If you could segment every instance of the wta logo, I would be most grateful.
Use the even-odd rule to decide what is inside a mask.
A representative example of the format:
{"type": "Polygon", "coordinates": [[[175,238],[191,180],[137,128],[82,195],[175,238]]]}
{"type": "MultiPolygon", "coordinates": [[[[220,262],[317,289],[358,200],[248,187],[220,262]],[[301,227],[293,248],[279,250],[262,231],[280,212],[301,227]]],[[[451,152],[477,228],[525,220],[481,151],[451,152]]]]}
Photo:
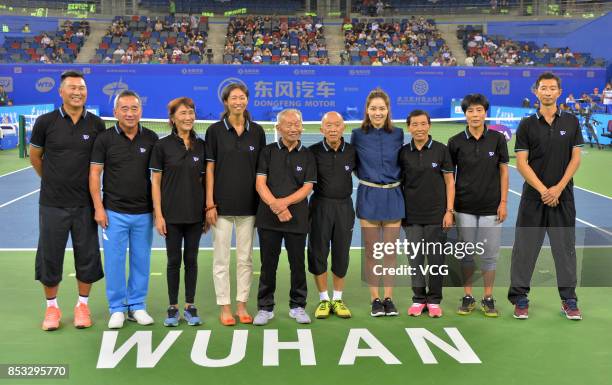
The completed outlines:
{"type": "Polygon", "coordinates": [[[223,103],[222,94],[224,89],[231,84],[237,83],[242,85],[246,87],[246,85],[241,79],[234,77],[230,77],[232,78],[227,78],[220,82],[217,90],[218,98],[221,103],[223,103]]]}
{"type": "Polygon", "coordinates": [[[55,81],[53,78],[49,77],[44,77],[39,79],[36,83],[35,87],[38,92],[42,93],[46,93],[52,90],[55,85],[55,81]]]}

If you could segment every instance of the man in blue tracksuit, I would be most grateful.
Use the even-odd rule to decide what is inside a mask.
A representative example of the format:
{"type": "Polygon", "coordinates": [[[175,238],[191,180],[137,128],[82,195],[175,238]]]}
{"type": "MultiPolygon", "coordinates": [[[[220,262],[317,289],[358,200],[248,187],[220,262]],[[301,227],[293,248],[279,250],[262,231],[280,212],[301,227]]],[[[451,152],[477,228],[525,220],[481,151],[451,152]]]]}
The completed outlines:
{"type": "Polygon", "coordinates": [[[139,96],[132,91],[123,91],[115,98],[114,111],[117,122],[114,126],[99,135],[95,142],[91,157],[90,176],[90,189],[95,209],[95,220],[103,228],[104,264],[106,275],[106,291],[111,315],[108,327],[114,329],[122,327],[125,319],[125,312],[128,311],[128,320],[135,321],[142,325],[152,324],[153,320],[146,311],[145,301],[148,289],[148,281],[150,273],[150,259],[152,239],[152,207],[150,173],[148,166],[152,148],[159,137],[154,132],[141,126],[139,122],[142,115],[142,104],[139,96]],[[126,252],[129,246],[129,277],[126,282],[125,270],[126,252]],[[104,198],[100,197],[100,176],[104,170],[103,186],[104,198]]]}

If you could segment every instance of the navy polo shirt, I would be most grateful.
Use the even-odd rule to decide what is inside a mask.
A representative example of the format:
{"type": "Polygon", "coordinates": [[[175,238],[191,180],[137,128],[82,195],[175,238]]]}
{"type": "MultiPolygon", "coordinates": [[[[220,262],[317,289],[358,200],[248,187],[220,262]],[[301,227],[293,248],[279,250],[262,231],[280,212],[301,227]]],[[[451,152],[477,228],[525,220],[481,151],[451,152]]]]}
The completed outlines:
{"type": "Polygon", "coordinates": [[[151,186],[149,164],[152,150],[159,137],[155,132],[140,125],[134,140],[130,140],[117,124],[99,135],[95,142],[91,158],[91,164],[99,164],[104,166],[103,181],[103,203],[105,208],[121,213],[132,214],[139,214],[150,213],[152,209],[151,186]]]}
{"type": "Polygon", "coordinates": [[[463,213],[487,216],[496,215],[501,199],[500,172],[499,168],[500,164],[507,164],[509,159],[506,140],[503,134],[489,129],[485,126],[483,133],[478,140],[471,134],[468,128],[449,139],[448,146],[452,161],[456,168],[455,185],[455,211],[463,213]]]}
{"type": "Polygon", "coordinates": [[[251,216],[256,214],[259,198],[255,188],[256,171],[258,158],[261,151],[266,146],[265,132],[259,124],[247,120],[245,124],[245,131],[239,136],[226,117],[221,121],[215,123],[209,127],[206,133],[206,161],[215,163],[213,195],[218,214],[228,216],[251,216]]]}
{"type": "MultiPolygon", "coordinates": [[[[526,118],[522,119],[516,132],[515,152],[528,151],[528,163],[542,183],[547,187],[555,185],[561,180],[570,161],[573,148],[583,146],[584,142],[578,119],[572,114],[557,110],[552,125],[548,124],[544,117],[538,112],[526,118]]],[[[522,198],[530,200],[541,200],[541,194],[525,181],[523,188],[522,198]]],[[[567,185],[560,196],[560,200],[573,200],[573,178],[567,185]]]]}
{"type": "Polygon", "coordinates": [[[102,119],[84,109],[76,125],[62,107],[38,117],[34,125],[30,143],[34,147],[43,148],[44,152],[42,165],[41,188],[39,201],[41,205],[62,208],[92,206],[88,183],[90,158],[92,149],[97,136],[105,130],[105,125],[102,119]]]}
{"type": "Polygon", "coordinates": [[[454,173],[454,168],[446,145],[433,140],[430,135],[428,142],[419,150],[414,143],[414,140],[402,147],[399,156],[399,162],[402,172],[402,187],[405,204],[405,217],[403,221],[404,226],[415,224],[424,225],[441,224],[447,208],[446,195],[446,185],[444,179],[444,173],[454,173]]]}
{"type": "MultiPolygon", "coordinates": [[[[316,184],[317,178],[316,163],[313,153],[300,143],[291,151],[280,141],[267,145],[261,152],[257,168],[257,175],[267,175],[267,185],[273,195],[277,198],[285,198],[298,190],[306,183],[316,184]]],[[[264,202],[260,201],[256,217],[256,227],[265,229],[293,233],[308,233],[308,209],[307,198],[289,207],[292,218],[289,222],[280,222],[278,218],[264,202]]]]}
{"type": "Polygon", "coordinates": [[[314,193],[313,197],[317,197],[333,199],[350,199],[353,191],[352,172],[355,167],[356,157],[356,153],[354,147],[343,139],[337,151],[328,145],[325,140],[308,147],[315,157],[317,169],[317,182],[314,188],[314,193]]]}
{"type": "Polygon", "coordinates": [[[174,133],[159,140],[154,146],[150,161],[150,168],[152,172],[162,172],[161,183],[161,207],[164,218],[167,223],[192,223],[203,222],[204,214],[204,187],[203,176],[205,172],[205,145],[203,140],[192,135],[190,140],[191,148],[187,149],[182,138],[174,133]]]}

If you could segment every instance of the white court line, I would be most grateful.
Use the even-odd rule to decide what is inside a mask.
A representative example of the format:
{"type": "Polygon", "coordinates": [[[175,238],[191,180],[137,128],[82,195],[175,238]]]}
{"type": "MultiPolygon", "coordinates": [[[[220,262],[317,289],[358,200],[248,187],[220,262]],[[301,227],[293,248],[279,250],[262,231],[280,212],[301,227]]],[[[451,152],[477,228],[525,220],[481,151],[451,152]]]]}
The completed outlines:
{"type": "Polygon", "coordinates": [[[20,169],[4,174],[0,175],[0,178],[13,174],[26,170],[32,168],[32,166],[30,166],[20,169]]]}
{"type": "MultiPolygon", "coordinates": [[[[592,194],[602,197],[607,199],[612,200],[612,197],[608,196],[604,194],[593,191],[590,190],[585,188],[574,185],[574,188],[579,189],[592,194]]],[[[517,167],[513,165],[509,164],[509,166],[516,169],[517,167]]]]}
{"type": "Polygon", "coordinates": [[[33,191],[16,198],[1,205],[0,204],[0,208],[2,208],[11,204],[22,199],[34,194],[40,191],[40,189],[38,189],[33,191]]]}
{"type": "MultiPolygon", "coordinates": [[[[589,222],[583,220],[577,217],[576,216],[576,221],[580,222],[586,225],[596,229],[610,236],[612,236],[612,232],[608,231],[597,226],[589,222]]],[[[520,193],[511,189],[509,189],[510,192],[519,196],[520,198],[521,194],[520,193]]]]}

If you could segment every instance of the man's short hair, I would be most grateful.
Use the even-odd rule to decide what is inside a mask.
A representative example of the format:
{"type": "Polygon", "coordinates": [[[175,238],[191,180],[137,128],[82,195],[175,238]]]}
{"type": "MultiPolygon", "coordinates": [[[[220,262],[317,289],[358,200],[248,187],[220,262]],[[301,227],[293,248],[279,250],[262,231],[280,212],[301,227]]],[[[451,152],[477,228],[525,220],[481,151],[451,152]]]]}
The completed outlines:
{"type": "Polygon", "coordinates": [[[430,116],[427,111],[419,109],[414,109],[416,110],[411,111],[406,120],[407,125],[410,125],[411,122],[411,118],[419,116],[426,116],[429,125],[430,123],[431,125],[431,120],[430,116]]]}
{"type": "Polygon", "coordinates": [[[464,114],[470,106],[475,105],[480,105],[484,107],[485,111],[488,111],[490,105],[488,99],[484,95],[477,93],[469,94],[464,97],[461,103],[461,108],[464,114]]]}
{"type": "Polygon", "coordinates": [[[140,96],[134,91],[130,90],[124,90],[117,94],[117,95],[114,100],[114,109],[117,109],[118,102],[121,98],[133,96],[134,97],[138,100],[139,105],[142,107],[142,104],[140,96]]]}
{"type": "Polygon", "coordinates": [[[551,72],[545,72],[538,77],[535,84],[535,88],[536,90],[539,86],[540,82],[543,80],[548,80],[552,79],[556,80],[558,88],[562,88],[561,85],[561,80],[558,76],[551,72]]]}
{"type": "Polygon", "coordinates": [[[278,126],[283,116],[289,113],[295,113],[299,118],[301,122],[303,121],[302,114],[300,110],[296,109],[284,109],[278,113],[276,119],[276,124],[274,125],[278,126]]]}
{"type": "Polygon", "coordinates": [[[69,70],[63,72],[60,77],[60,88],[63,84],[65,79],[68,78],[79,78],[84,79],[84,75],[82,72],[73,70],[69,70]]]}

